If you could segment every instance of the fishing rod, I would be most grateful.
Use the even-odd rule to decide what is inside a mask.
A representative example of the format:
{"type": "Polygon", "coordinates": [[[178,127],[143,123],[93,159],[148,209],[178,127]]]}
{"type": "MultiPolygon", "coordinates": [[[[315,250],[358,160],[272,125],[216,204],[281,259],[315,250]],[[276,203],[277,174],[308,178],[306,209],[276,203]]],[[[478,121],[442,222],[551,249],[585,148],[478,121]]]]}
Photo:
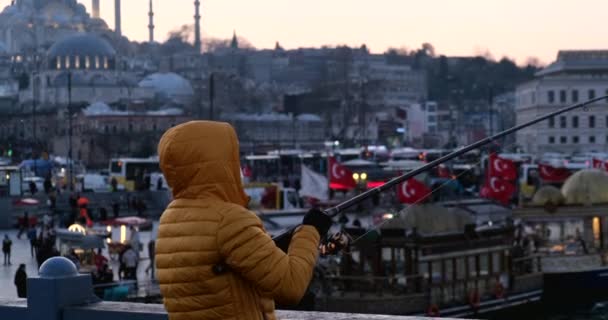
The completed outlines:
{"type": "MultiPolygon", "coordinates": [[[[561,114],[580,108],[586,110],[588,105],[608,98],[608,95],[606,95],[562,108],[519,125],[513,127],[486,138],[480,140],[430,162],[407,173],[393,178],[384,184],[366,191],[324,211],[324,213],[333,218],[347,209],[375,195],[378,195],[401,183],[435,167],[462,155],[472,150],[482,147],[510,134],[561,114]]],[[[281,248],[289,242],[296,226],[272,238],[281,248]]]]}

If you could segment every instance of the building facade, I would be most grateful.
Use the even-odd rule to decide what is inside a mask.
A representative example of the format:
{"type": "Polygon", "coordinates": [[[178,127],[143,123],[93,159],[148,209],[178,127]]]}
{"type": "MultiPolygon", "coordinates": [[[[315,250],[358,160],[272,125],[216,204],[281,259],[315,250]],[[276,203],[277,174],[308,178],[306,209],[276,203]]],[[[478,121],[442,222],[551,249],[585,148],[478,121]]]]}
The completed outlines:
{"type": "MultiPolygon", "coordinates": [[[[585,50],[583,51],[559,51],[556,61],[537,73],[536,79],[519,86],[516,91],[516,123],[520,124],[563,107],[598,97],[608,94],[608,50],[585,50]]],[[[540,154],[548,152],[577,153],[582,152],[607,151],[608,141],[608,101],[603,100],[591,105],[587,112],[576,111],[568,113],[519,131],[516,136],[517,145],[529,153],[540,154]]]]}
{"type": "Polygon", "coordinates": [[[272,113],[255,115],[249,114],[225,114],[222,119],[232,124],[237,132],[239,139],[239,144],[242,152],[252,152],[285,148],[301,149],[316,149],[323,148],[326,139],[325,134],[325,122],[318,116],[310,114],[302,114],[295,117],[291,115],[272,113]]]}

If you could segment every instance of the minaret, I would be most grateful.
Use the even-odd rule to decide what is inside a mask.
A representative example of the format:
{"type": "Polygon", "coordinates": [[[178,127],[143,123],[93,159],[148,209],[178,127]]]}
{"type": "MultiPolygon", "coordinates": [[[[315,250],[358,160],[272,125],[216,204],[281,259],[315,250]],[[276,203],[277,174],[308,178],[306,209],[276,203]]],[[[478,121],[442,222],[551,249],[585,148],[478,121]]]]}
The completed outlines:
{"type": "Polygon", "coordinates": [[[99,19],[100,17],[100,0],[92,0],[92,17],[95,18],[99,19]]]}
{"type": "Polygon", "coordinates": [[[233,36],[231,41],[231,45],[230,45],[233,50],[235,50],[239,48],[238,45],[238,41],[237,37],[236,32],[237,31],[233,30],[233,36]]]}
{"type": "Polygon", "coordinates": [[[202,49],[201,40],[200,19],[201,18],[200,13],[200,2],[199,0],[195,0],[194,5],[195,3],[195,35],[194,44],[195,48],[198,53],[201,53],[202,49]]]}
{"type": "Polygon", "coordinates": [[[123,35],[122,34],[121,29],[121,0],[115,0],[115,33],[119,36],[123,35]]]}
{"type": "Polygon", "coordinates": [[[91,7],[93,7],[93,18],[99,19],[100,14],[99,13],[99,0],[93,0],[91,7]]]}
{"type": "Polygon", "coordinates": [[[149,42],[152,43],[154,42],[154,23],[153,19],[154,15],[153,8],[153,1],[151,0],[149,2],[149,14],[148,12],[149,18],[149,26],[148,24],[149,32],[149,42]]]}

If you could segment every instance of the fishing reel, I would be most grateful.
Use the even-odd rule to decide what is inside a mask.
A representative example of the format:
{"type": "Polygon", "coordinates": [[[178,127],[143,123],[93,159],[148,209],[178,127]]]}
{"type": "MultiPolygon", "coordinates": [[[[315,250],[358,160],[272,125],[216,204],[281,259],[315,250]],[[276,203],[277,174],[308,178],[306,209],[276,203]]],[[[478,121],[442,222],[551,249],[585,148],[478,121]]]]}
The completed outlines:
{"type": "Polygon", "coordinates": [[[319,249],[321,256],[328,256],[337,254],[345,250],[350,244],[351,239],[349,235],[343,231],[340,231],[328,237],[319,245],[319,249]]]}

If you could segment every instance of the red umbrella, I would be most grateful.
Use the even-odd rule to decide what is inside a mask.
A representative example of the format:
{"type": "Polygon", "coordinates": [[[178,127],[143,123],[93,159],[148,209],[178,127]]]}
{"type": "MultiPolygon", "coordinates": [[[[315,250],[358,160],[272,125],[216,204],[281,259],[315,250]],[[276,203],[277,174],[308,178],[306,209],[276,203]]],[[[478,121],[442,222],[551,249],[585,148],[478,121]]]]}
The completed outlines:
{"type": "Polygon", "coordinates": [[[34,206],[39,205],[39,201],[37,199],[29,198],[24,198],[22,199],[17,200],[12,204],[19,206],[34,206]]]}
{"type": "Polygon", "coordinates": [[[80,197],[77,202],[78,206],[85,206],[89,204],[89,199],[85,197],[80,197]]]}

